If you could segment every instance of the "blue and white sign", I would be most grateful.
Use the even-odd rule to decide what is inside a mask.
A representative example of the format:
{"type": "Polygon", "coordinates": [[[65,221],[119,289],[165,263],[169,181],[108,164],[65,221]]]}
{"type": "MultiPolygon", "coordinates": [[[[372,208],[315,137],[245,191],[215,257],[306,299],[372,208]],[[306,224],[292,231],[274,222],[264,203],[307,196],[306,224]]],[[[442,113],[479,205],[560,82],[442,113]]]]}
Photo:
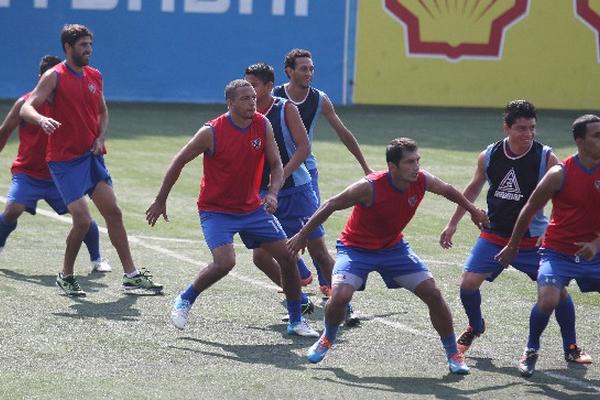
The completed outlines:
{"type": "Polygon", "coordinates": [[[94,33],[94,51],[91,64],[104,74],[106,99],[124,101],[204,102],[223,102],[223,90],[226,83],[242,76],[246,66],[256,62],[267,62],[275,67],[277,84],[286,82],[282,64],[286,53],[297,46],[312,51],[316,69],[314,85],[328,93],[335,103],[345,103],[349,95],[347,89],[353,75],[354,22],[356,11],[356,0],[334,1],[308,0],[0,0],[0,46],[2,57],[0,65],[0,98],[15,98],[32,89],[37,81],[37,67],[40,57],[45,54],[63,55],[59,37],[62,26],[67,23],[79,23],[88,26],[94,33]]]}

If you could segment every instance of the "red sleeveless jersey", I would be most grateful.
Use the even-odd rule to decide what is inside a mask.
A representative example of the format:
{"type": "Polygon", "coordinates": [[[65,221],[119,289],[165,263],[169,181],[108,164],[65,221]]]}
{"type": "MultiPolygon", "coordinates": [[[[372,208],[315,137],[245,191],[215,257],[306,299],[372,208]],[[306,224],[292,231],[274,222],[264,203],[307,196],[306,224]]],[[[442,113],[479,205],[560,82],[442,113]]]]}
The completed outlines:
{"type": "Polygon", "coordinates": [[[203,173],[197,205],[200,211],[213,211],[231,213],[244,213],[253,211],[262,205],[259,192],[264,162],[264,155],[266,136],[266,118],[261,114],[255,112],[250,126],[243,129],[235,126],[228,113],[206,123],[213,129],[214,146],[212,154],[205,154],[203,161],[203,173]]]}
{"type": "Polygon", "coordinates": [[[47,161],[63,161],[77,158],[90,150],[99,133],[99,120],[98,116],[101,108],[103,85],[101,72],[91,67],[85,66],[80,74],[72,70],[66,63],[62,62],[53,68],[57,75],[57,79],[52,108],[52,117],[62,125],[51,134],[48,142],[47,161]]]}
{"type": "Polygon", "coordinates": [[[547,229],[542,247],[572,256],[580,247],[573,244],[577,242],[588,242],[594,240],[600,232],[600,164],[592,170],[587,170],[580,162],[578,156],[570,156],[562,162],[564,175],[563,186],[559,192],[552,199],[553,206],[550,223],[547,229]]]}
{"type": "MultiPolygon", "coordinates": [[[[12,165],[11,172],[13,174],[23,173],[37,179],[50,179],[50,173],[45,159],[48,137],[38,125],[28,123],[22,120],[19,127],[19,144],[17,156],[12,165]]],[[[46,116],[50,115],[50,105],[45,101],[38,110],[41,114],[46,116]]],[[[30,92],[22,97],[26,100],[30,97],[30,92]]]]}
{"type": "Polygon", "coordinates": [[[410,222],[425,194],[426,178],[423,172],[418,173],[417,180],[409,185],[407,189],[401,191],[392,185],[391,177],[388,171],[381,171],[370,174],[365,178],[371,182],[373,190],[372,204],[368,206],[360,204],[355,205],[349,218],[340,236],[340,240],[344,245],[371,250],[378,250],[388,248],[393,246],[402,240],[403,236],[402,232],[406,225],[410,222]]]}

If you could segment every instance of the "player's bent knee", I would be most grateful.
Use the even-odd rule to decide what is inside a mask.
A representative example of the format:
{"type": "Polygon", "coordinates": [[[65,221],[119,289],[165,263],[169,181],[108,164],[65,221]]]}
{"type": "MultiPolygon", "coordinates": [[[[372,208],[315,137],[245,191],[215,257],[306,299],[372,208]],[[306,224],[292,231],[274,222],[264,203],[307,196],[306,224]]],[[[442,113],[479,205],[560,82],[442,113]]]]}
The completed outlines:
{"type": "Polygon", "coordinates": [[[338,284],[340,285],[335,285],[332,291],[329,301],[336,305],[344,306],[350,302],[353,296],[355,289],[351,285],[345,284],[338,284]]]}
{"type": "Polygon", "coordinates": [[[224,275],[228,274],[234,267],[235,265],[235,260],[220,260],[219,262],[215,261],[212,266],[217,269],[224,275]]]}
{"type": "Polygon", "coordinates": [[[90,218],[81,218],[79,219],[73,219],[73,223],[72,228],[75,230],[83,232],[87,232],[88,231],[91,224],[92,219],[90,218]]]}
{"type": "Polygon", "coordinates": [[[4,222],[7,224],[11,224],[15,223],[25,210],[25,206],[14,204],[16,203],[8,203],[8,204],[3,213],[2,212],[4,222]]]}
{"type": "Polygon", "coordinates": [[[280,267],[282,271],[290,271],[297,268],[296,263],[296,257],[290,253],[289,254],[281,255],[276,258],[276,260],[280,266],[280,267]]]}
{"type": "Polygon", "coordinates": [[[267,252],[258,250],[253,251],[253,261],[255,265],[259,266],[264,264],[268,262],[272,259],[271,255],[267,252]]]}
{"type": "Polygon", "coordinates": [[[115,205],[104,210],[103,215],[104,219],[108,222],[106,223],[111,222],[115,223],[117,222],[121,222],[123,218],[123,215],[121,210],[115,203],[115,205]]]}
{"type": "Polygon", "coordinates": [[[428,279],[417,286],[414,292],[419,298],[427,304],[431,304],[432,305],[436,304],[440,304],[444,302],[444,300],[440,290],[432,279],[428,279]]]}
{"type": "Polygon", "coordinates": [[[464,273],[462,276],[460,285],[461,289],[467,290],[471,291],[478,290],[485,279],[485,277],[481,274],[468,273],[464,273]]]}
{"type": "Polygon", "coordinates": [[[542,298],[538,300],[538,307],[541,312],[545,314],[551,314],[559,303],[556,300],[548,298],[542,298]]]}

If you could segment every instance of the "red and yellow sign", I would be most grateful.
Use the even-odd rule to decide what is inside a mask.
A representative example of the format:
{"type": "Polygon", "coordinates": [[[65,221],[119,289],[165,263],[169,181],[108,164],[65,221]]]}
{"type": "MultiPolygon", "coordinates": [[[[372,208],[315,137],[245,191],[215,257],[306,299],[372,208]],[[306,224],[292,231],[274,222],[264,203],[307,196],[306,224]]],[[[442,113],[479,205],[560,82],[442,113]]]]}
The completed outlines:
{"type": "Polygon", "coordinates": [[[488,2],[475,0],[471,1],[466,0],[460,1],[384,0],[384,8],[391,14],[399,19],[405,26],[406,48],[408,56],[443,56],[450,59],[467,58],[499,58],[503,42],[505,30],[527,14],[528,0],[509,0],[488,2]]]}
{"type": "Polygon", "coordinates": [[[354,103],[483,107],[500,107],[513,98],[528,98],[540,108],[600,110],[600,96],[596,95],[600,84],[600,0],[383,0],[379,2],[362,0],[358,6],[358,15],[354,103]]]}

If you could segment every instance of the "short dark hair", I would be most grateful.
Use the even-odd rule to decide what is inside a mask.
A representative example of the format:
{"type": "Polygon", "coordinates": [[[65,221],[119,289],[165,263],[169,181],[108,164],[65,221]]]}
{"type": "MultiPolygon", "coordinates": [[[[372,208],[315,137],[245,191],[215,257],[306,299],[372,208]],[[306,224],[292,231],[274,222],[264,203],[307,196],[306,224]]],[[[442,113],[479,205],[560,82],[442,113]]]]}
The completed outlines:
{"type": "Polygon", "coordinates": [[[44,55],[41,59],[39,65],[39,74],[40,76],[44,74],[47,70],[60,63],[61,61],[59,58],[53,55],[44,55]]]}
{"type": "Polygon", "coordinates": [[[245,75],[251,75],[256,77],[261,80],[265,84],[269,82],[275,83],[275,74],[274,69],[272,66],[265,63],[257,63],[247,67],[245,71],[245,75]]]}
{"type": "Polygon", "coordinates": [[[243,79],[237,79],[232,81],[227,84],[224,91],[225,93],[225,100],[233,100],[235,97],[236,92],[238,88],[245,87],[247,86],[252,87],[250,83],[247,81],[243,79]]]}
{"type": "Polygon", "coordinates": [[[310,58],[312,59],[312,55],[310,51],[305,49],[295,48],[288,52],[284,60],[284,69],[288,67],[292,68],[290,69],[295,69],[296,63],[296,59],[299,58],[305,57],[310,58]]]}
{"type": "Polygon", "coordinates": [[[402,158],[405,152],[415,152],[418,148],[416,142],[412,139],[404,137],[394,139],[387,145],[386,150],[386,162],[390,162],[396,165],[402,158]]]}
{"type": "Polygon", "coordinates": [[[591,123],[600,122],[600,118],[596,115],[592,114],[586,114],[579,117],[573,122],[572,127],[572,133],[574,139],[581,138],[585,137],[587,130],[587,125],[591,123]]]}
{"type": "Polygon", "coordinates": [[[78,24],[65,24],[61,32],[61,44],[64,52],[65,50],[65,44],[68,44],[73,47],[80,38],[88,36],[93,39],[93,33],[86,26],[78,24]]]}
{"type": "Polygon", "coordinates": [[[521,99],[517,99],[509,102],[504,108],[503,119],[507,126],[510,127],[513,125],[518,118],[537,119],[537,112],[535,106],[530,102],[526,100],[521,99]]]}

